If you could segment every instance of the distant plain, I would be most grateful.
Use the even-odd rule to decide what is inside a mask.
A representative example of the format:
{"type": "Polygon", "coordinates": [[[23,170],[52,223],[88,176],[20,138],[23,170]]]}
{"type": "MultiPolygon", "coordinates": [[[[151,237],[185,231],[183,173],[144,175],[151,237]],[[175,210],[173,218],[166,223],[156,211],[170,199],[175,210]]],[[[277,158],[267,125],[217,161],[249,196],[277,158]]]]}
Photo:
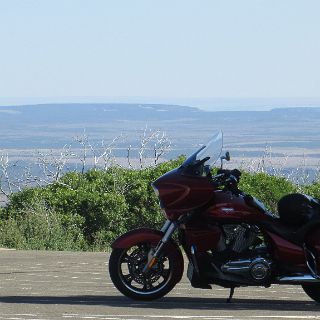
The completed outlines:
{"type": "Polygon", "coordinates": [[[132,147],[132,156],[136,158],[141,135],[145,129],[158,130],[165,133],[171,141],[171,150],[165,158],[173,158],[180,154],[190,154],[202,143],[206,141],[214,132],[220,129],[224,131],[224,149],[229,150],[233,156],[234,164],[254,162],[266,156],[271,157],[274,164],[285,168],[304,167],[313,169],[319,166],[320,160],[320,107],[309,107],[281,108],[268,111],[205,111],[192,107],[173,105],[149,104],[117,104],[113,103],[103,104],[49,104],[0,107],[0,150],[9,154],[12,161],[22,160],[29,162],[34,161],[36,150],[53,150],[57,152],[66,145],[72,144],[74,148],[80,148],[75,142],[75,137],[86,134],[92,144],[98,147],[103,140],[107,145],[117,136],[124,135],[113,147],[115,157],[125,159],[128,146],[132,147]]]}

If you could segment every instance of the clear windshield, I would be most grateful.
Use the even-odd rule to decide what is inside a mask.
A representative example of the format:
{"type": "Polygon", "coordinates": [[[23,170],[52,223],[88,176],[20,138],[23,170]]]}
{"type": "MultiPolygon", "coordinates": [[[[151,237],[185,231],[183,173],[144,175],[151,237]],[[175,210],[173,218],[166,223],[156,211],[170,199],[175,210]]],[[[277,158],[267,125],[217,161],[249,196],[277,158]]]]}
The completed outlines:
{"type": "Polygon", "coordinates": [[[196,160],[200,160],[200,161],[208,157],[209,158],[205,163],[205,165],[209,165],[211,167],[214,165],[221,155],[223,143],[223,135],[222,131],[219,131],[206,143],[204,148],[198,152],[196,156],[196,160]]]}
{"type": "Polygon", "coordinates": [[[205,160],[205,165],[210,167],[211,168],[216,162],[219,158],[221,154],[223,145],[223,135],[222,131],[218,131],[210,140],[197,151],[192,155],[188,158],[185,161],[183,165],[188,166],[196,165],[198,163],[203,160],[207,158],[207,160],[205,160]]]}

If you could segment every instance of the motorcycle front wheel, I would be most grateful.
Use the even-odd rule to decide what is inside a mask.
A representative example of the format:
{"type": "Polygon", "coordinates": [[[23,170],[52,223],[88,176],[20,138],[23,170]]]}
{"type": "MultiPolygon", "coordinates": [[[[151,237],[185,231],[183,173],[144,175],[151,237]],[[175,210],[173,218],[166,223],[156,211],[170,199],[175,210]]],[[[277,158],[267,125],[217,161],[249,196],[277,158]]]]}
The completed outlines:
{"type": "Polygon", "coordinates": [[[115,248],[111,253],[109,261],[109,271],[111,279],[115,286],[121,293],[130,298],[137,300],[153,300],[162,297],[172,290],[181,277],[180,276],[181,270],[175,269],[175,256],[176,255],[164,252],[163,254],[149,272],[143,274],[142,270],[148,261],[148,254],[153,247],[151,244],[145,243],[140,243],[129,248],[123,249],[115,248]]]}
{"type": "Polygon", "coordinates": [[[302,285],[302,287],[305,292],[310,298],[319,303],[320,303],[320,285],[318,284],[308,284],[306,285],[302,285]]]}

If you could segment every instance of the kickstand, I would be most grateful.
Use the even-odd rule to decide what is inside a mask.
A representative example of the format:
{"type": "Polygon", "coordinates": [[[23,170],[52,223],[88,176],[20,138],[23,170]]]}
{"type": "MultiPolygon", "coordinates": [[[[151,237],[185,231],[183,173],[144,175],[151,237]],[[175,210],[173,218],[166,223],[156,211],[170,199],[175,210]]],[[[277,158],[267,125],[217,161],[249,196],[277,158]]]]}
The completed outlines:
{"type": "Polygon", "coordinates": [[[228,298],[226,302],[228,303],[232,303],[231,302],[234,292],[235,287],[231,287],[230,290],[229,298],[228,298]]]}

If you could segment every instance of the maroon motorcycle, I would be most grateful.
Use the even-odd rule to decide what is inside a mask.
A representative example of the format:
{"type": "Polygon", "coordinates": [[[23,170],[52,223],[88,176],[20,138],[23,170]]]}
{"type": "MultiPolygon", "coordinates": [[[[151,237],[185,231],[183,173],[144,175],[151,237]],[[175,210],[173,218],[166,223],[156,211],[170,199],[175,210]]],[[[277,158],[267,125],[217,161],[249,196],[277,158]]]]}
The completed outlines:
{"type": "Polygon", "coordinates": [[[263,286],[268,287],[272,284],[284,284],[301,285],[307,295],[320,303],[320,206],[319,201],[303,194],[291,194],[283,197],[278,204],[278,216],[271,213],[255,198],[237,189],[241,173],[237,169],[231,170],[222,169],[223,160],[230,160],[229,152],[221,157],[222,143],[222,133],[218,132],[210,141],[191,156],[179,167],[158,178],[152,185],[160,201],[160,205],[166,220],[161,230],[143,228],[130,231],[113,241],[109,265],[109,270],[112,281],[118,290],[128,297],[139,300],[150,300],[159,298],[169,293],[181,279],[184,271],[184,259],[180,249],[183,249],[188,260],[187,276],[194,288],[211,289],[212,283],[230,289],[230,302],[235,288],[243,286],[263,286]],[[220,158],[221,166],[216,175],[211,176],[212,166],[220,158]]]}

